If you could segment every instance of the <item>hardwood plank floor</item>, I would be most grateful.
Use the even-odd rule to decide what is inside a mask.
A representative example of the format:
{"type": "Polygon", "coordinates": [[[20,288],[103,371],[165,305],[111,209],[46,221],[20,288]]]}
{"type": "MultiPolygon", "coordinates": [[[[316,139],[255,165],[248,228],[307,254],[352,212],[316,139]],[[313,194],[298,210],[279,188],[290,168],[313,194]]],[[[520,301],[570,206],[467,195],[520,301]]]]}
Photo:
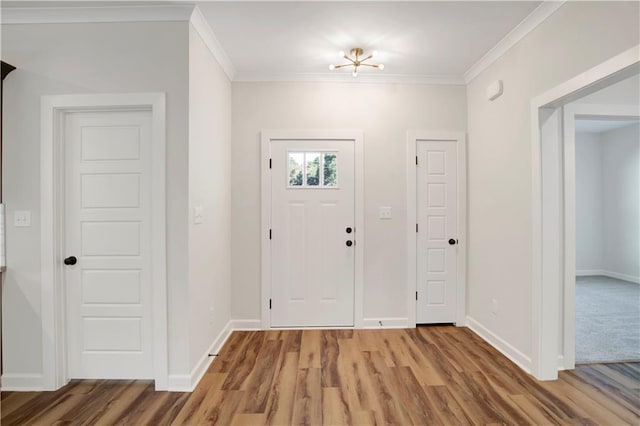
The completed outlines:
{"type": "Polygon", "coordinates": [[[584,365],[561,373],[558,382],[537,382],[468,329],[445,326],[431,326],[412,329],[384,330],[276,330],[233,333],[193,393],[154,392],[152,382],[134,381],[75,380],[56,392],[1,392],[1,425],[95,424],[100,425],[197,425],[214,424],[229,425],[298,424],[321,425],[388,424],[406,425],[511,424],[516,425],[567,424],[640,425],[640,363],[584,365]]]}

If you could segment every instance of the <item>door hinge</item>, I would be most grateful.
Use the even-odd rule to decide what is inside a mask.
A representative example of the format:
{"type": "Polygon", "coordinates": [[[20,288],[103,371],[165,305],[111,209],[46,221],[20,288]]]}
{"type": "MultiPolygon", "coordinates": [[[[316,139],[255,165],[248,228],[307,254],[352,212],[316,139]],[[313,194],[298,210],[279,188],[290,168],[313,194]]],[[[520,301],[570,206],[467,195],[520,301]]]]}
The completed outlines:
{"type": "Polygon", "coordinates": [[[272,160],[270,157],[269,162],[269,169],[272,169],[272,160]]]}
{"type": "Polygon", "coordinates": [[[272,299],[270,299],[269,302],[269,308],[271,311],[272,307],[272,299]]]}
{"type": "Polygon", "coordinates": [[[272,237],[272,229],[270,229],[269,232],[269,238],[271,241],[272,237]]]}
{"type": "Polygon", "coordinates": [[[417,291],[415,292],[416,302],[418,299],[418,292],[417,291]]]}
{"type": "Polygon", "coordinates": [[[415,160],[415,164],[418,165],[418,157],[416,154],[415,160]]]}
{"type": "Polygon", "coordinates": [[[419,227],[417,222],[416,224],[416,233],[420,232],[419,231],[419,227]]]}

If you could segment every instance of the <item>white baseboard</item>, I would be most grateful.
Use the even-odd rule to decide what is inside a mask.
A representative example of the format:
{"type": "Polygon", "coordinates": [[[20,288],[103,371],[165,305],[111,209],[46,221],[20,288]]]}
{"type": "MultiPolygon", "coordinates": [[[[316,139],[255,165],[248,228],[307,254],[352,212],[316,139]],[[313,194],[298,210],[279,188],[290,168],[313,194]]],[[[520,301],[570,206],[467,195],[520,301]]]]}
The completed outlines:
{"type": "Polygon", "coordinates": [[[408,318],[402,318],[387,317],[383,318],[364,318],[362,324],[362,328],[369,329],[394,328],[409,328],[409,322],[408,318]]]}
{"type": "Polygon", "coordinates": [[[592,276],[603,275],[604,271],[600,269],[590,269],[588,270],[576,270],[576,276],[592,276]]]}
{"type": "Polygon", "coordinates": [[[258,320],[230,320],[231,326],[232,331],[245,331],[262,330],[262,324],[261,320],[257,319],[258,320]]]}
{"type": "Polygon", "coordinates": [[[616,272],[600,269],[596,270],[576,270],[576,276],[605,276],[626,281],[640,284],[640,277],[623,274],[616,272]]]}
{"type": "Polygon", "coordinates": [[[635,283],[640,284],[640,277],[636,277],[629,275],[619,273],[610,271],[603,271],[603,275],[613,278],[635,283]]]}
{"type": "Polygon", "coordinates": [[[4,373],[1,378],[1,391],[45,391],[44,381],[44,376],[41,374],[18,374],[4,373]]]}
{"type": "Polygon", "coordinates": [[[222,347],[233,330],[233,322],[231,319],[219,334],[214,340],[208,349],[196,364],[189,375],[185,374],[181,375],[169,375],[168,380],[168,391],[181,392],[192,392],[200,381],[214,359],[214,357],[208,355],[210,354],[217,353],[222,347]]]}
{"type": "Polygon", "coordinates": [[[474,319],[468,316],[467,317],[467,327],[483,339],[521,368],[523,370],[529,374],[531,374],[532,363],[530,358],[521,352],[474,319]]]}

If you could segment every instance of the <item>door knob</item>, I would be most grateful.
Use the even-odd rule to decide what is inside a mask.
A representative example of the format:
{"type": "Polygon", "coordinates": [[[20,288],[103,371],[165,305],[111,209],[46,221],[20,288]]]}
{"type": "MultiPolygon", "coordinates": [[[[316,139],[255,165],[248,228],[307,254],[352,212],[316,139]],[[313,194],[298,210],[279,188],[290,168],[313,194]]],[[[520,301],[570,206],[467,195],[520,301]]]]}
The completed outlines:
{"type": "Polygon", "coordinates": [[[351,247],[353,244],[354,243],[350,240],[347,240],[346,242],[346,246],[351,247]]]}
{"type": "Polygon", "coordinates": [[[457,240],[453,239],[449,239],[448,242],[451,245],[453,245],[457,244],[457,240]]]}
{"type": "Polygon", "coordinates": [[[347,227],[346,229],[346,233],[350,234],[352,232],[352,228],[351,227],[347,227]]]}
{"type": "Polygon", "coordinates": [[[63,261],[65,265],[74,265],[77,263],[77,259],[75,256],[72,256],[65,258],[64,261],[63,261]]]}

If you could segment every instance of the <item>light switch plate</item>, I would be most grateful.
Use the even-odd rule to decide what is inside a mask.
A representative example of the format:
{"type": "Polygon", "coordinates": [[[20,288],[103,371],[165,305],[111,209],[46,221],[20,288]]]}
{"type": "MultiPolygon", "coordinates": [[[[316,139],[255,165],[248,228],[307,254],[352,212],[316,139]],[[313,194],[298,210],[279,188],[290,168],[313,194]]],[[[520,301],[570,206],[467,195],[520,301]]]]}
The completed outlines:
{"type": "Polygon", "coordinates": [[[392,208],[387,206],[381,206],[383,207],[379,207],[379,219],[387,220],[392,218],[392,208]]]}
{"type": "Polygon", "coordinates": [[[30,227],[31,225],[31,211],[15,211],[14,214],[14,226],[17,227],[30,227]]]}

